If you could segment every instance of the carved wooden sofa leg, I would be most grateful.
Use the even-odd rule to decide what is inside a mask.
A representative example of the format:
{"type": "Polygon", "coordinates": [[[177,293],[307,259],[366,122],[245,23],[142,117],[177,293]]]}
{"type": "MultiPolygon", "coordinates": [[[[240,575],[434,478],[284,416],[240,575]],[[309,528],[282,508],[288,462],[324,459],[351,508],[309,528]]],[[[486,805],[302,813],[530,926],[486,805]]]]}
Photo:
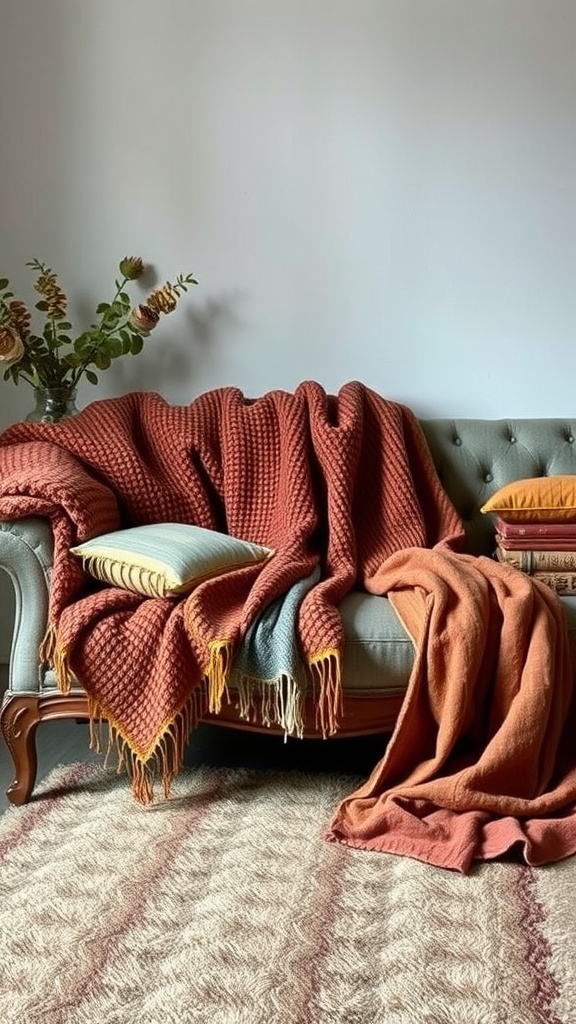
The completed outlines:
{"type": "Polygon", "coordinates": [[[36,730],[39,723],[50,720],[75,718],[84,720],[88,718],[88,704],[86,696],[82,694],[61,694],[36,696],[28,694],[13,694],[7,698],[0,712],[0,729],[11,755],[14,767],[14,779],[8,788],[6,794],[9,801],[16,806],[20,806],[29,800],[36,781],[37,769],[36,730]]]}

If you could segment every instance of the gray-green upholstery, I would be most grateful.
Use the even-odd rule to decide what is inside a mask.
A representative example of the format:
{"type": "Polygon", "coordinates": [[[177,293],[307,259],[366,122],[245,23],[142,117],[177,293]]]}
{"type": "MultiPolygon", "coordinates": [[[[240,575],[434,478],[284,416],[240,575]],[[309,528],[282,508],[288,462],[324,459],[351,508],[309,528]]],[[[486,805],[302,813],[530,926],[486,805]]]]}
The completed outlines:
{"type": "MultiPolygon", "coordinates": [[[[491,554],[493,542],[492,518],[480,515],[479,508],[497,488],[515,479],[562,473],[576,473],[576,420],[554,419],[484,420],[472,419],[434,419],[422,423],[443,485],[466,524],[468,550],[475,554],[491,554]]],[[[16,694],[40,694],[54,691],[54,679],[50,672],[45,673],[38,664],[37,651],[45,629],[52,548],[51,534],[47,522],[38,518],[0,524],[0,564],[12,577],[16,595],[16,617],[10,664],[9,685],[5,700],[16,694]]],[[[344,667],[344,689],[359,694],[399,691],[406,686],[414,656],[412,644],[386,598],[352,592],[343,602],[341,608],[346,635],[344,667]]],[[[576,598],[567,597],[562,599],[566,606],[571,630],[576,631],[576,598]]]]}

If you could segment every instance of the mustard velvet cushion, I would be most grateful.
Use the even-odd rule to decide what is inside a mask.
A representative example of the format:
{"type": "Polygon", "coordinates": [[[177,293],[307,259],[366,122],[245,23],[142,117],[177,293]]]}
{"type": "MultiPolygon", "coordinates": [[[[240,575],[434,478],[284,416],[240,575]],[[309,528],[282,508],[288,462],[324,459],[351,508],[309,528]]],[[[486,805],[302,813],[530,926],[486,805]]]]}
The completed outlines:
{"type": "Polygon", "coordinates": [[[187,593],[204,580],[229,571],[265,561],[274,553],[271,549],[212,530],[188,524],[162,523],[124,529],[101,535],[71,548],[71,552],[81,558],[84,570],[100,581],[130,590],[147,597],[171,597],[187,593]]]}
{"type": "Polygon", "coordinates": [[[496,513],[505,521],[520,522],[557,521],[576,521],[576,475],[556,475],[518,480],[508,484],[499,489],[479,510],[483,513],[496,513]]]}

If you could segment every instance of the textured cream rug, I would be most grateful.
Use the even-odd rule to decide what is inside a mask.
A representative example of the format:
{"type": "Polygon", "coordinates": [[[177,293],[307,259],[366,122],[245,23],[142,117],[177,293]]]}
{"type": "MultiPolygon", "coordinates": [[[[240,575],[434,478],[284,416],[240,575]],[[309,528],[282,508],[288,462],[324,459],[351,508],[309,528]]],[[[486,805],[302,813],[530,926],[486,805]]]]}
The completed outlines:
{"type": "Polygon", "coordinates": [[[483,865],[464,877],[406,859],[331,845],[321,838],[337,802],[359,780],[331,775],[205,768],[187,771],[176,781],[173,800],[144,809],[133,802],[125,780],[94,765],[59,768],[38,790],[42,798],[0,817],[0,1021],[4,1024],[371,1024],[574,1024],[576,1020],[576,858],[535,871],[510,864],[483,865]]]}

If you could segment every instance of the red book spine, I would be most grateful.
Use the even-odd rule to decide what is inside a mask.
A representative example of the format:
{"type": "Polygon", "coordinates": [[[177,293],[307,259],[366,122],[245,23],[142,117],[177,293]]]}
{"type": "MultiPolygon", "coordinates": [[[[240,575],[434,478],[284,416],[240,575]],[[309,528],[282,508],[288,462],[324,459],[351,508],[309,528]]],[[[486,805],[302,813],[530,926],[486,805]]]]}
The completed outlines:
{"type": "Polygon", "coordinates": [[[521,539],[530,540],[539,538],[565,540],[573,539],[576,543],[576,522],[519,522],[513,523],[502,520],[500,517],[496,517],[495,524],[496,530],[503,539],[521,539]]]}
{"type": "Polygon", "coordinates": [[[503,549],[507,551],[524,551],[528,550],[539,551],[558,551],[571,552],[576,551],[576,536],[574,539],[550,538],[543,537],[531,539],[526,537],[516,538],[503,537],[500,533],[496,533],[495,536],[496,543],[503,549]]]}

